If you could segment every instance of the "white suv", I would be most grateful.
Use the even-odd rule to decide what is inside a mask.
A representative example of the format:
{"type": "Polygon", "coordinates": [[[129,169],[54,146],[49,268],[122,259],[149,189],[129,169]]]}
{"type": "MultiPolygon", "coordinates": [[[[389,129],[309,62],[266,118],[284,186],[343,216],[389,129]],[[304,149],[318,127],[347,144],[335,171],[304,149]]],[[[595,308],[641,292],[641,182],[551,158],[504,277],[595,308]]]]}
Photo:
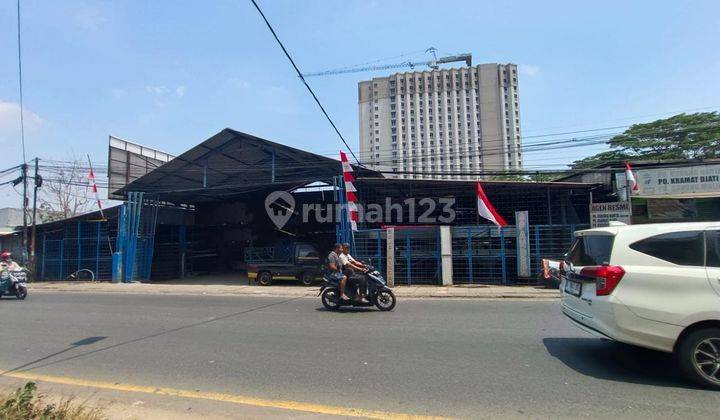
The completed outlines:
{"type": "Polygon", "coordinates": [[[720,389],[720,222],[678,223],[612,226],[579,231],[565,259],[561,284],[562,298],[562,311],[576,326],[595,336],[676,354],[681,368],[690,378],[705,386],[720,389]]]}

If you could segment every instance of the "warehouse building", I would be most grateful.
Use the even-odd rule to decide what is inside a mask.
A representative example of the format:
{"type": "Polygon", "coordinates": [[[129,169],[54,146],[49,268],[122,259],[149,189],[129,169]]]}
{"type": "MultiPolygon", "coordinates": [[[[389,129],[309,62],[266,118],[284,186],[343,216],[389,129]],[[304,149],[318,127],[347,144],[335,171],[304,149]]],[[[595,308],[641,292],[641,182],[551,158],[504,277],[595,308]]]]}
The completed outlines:
{"type": "Polygon", "coordinates": [[[352,240],[356,256],[371,259],[399,284],[439,284],[450,281],[468,283],[533,283],[542,257],[557,257],[566,251],[574,230],[589,224],[588,205],[594,184],[574,182],[530,183],[526,182],[482,181],[486,192],[510,225],[501,229],[477,217],[474,181],[390,179],[375,171],[353,165],[357,198],[363,214],[354,233],[348,228],[341,162],[227,128],[179,156],[163,161],[157,151],[112,138],[109,151],[109,173],[112,196],[125,202],[107,211],[103,219],[96,213],[38,226],[37,278],[47,280],[65,279],[79,270],[91,270],[96,277],[124,281],[153,281],[223,274],[243,285],[246,257],[252,250],[297,242],[311,243],[324,255],[335,240],[352,240]],[[526,211],[528,225],[515,229],[515,212],[526,211]]]}

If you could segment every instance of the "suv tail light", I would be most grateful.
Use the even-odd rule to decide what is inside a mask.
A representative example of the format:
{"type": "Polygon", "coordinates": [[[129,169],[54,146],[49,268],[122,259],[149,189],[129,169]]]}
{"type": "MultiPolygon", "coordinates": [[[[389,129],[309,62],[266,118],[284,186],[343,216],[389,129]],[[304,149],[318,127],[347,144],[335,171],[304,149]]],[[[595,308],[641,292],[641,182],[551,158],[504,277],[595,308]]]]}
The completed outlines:
{"type": "Polygon", "coordinates": [[[602,266],[594,266],[586,267],[581,270],[581,275],[595,278],[596,284],[596,295],[601,296],[610,295],[622,279],[625,273],[625,272],[621,266],[604,265],[602,266]]]}

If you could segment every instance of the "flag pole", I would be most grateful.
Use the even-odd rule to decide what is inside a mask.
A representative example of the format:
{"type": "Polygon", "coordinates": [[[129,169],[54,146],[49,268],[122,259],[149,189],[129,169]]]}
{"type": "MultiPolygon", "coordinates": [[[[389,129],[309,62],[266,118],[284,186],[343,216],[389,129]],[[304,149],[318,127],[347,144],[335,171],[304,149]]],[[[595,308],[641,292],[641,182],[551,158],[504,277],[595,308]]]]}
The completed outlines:
{"type": "MultiPolygon", "coordinates": [[[[631,169],[627,169],[625,173],[625,180],[626,196],[628,204],[629,214],[629,219],[631,225],[632,223],[632,198],[631,200],[632,188],[628,172],[631,172],[631,169]]],[[[629,161],[626,161],[626,168],[630,168],[629,161]]]]}
{"type": "MultiPolygon", "coordinates": [[[[99,209],[102,221],[105,221],[107,227],[108,220],[105,218],[104,213],[99,197],[93,169],[91,161],[89,154],[87,154],[90,172],[92,175],[92,180],[94,193],[99,209]]],[[[110,254],[112,257],[113,249],[109,234],[109,228],[107,237],[110,254]]]]}

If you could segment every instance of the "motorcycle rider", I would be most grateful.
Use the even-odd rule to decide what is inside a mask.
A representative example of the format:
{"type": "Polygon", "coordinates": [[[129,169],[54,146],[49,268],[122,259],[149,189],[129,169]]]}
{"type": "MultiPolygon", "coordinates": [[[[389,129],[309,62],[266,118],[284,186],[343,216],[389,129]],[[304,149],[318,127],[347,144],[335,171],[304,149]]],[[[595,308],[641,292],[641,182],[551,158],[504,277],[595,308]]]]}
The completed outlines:
{"type": "Polygon", "coordinates": [[[338,243],[335,243],[332,250],[327,257],[328,269],[331,273],[330,276],[339,281],[339,291],[341,300],[349,300],[348,296],[345,293],[345,288],[348,278],[343,271],[343,265],[341,257],[342,253],[342,245],[338,243]]]}
{"type": "Polygon", "coordinates": [[[14,271],[21,270],[21,268],[12,258],[12,254],[8,251],[3,251],[0,255],[0,265],[9,270],[10,271],[14,271]]]}
{"type": "MultiPolygon", "coordinates": [[[[342,243],[342,253],[341,258],[344,263],[343,265],[344,269],[344,274],[349,278],[353,275],[355,270],[362,272],[367,271],[367,267],[361,262],[353,258],[351,254],[349,253],[350,245],[349,243],[342,243]]],[[[366,290],[367,288],[364,276],[360,279],[358,279],[358,285],[360,293],[360,300],[366,300],[366,290]]]]}

